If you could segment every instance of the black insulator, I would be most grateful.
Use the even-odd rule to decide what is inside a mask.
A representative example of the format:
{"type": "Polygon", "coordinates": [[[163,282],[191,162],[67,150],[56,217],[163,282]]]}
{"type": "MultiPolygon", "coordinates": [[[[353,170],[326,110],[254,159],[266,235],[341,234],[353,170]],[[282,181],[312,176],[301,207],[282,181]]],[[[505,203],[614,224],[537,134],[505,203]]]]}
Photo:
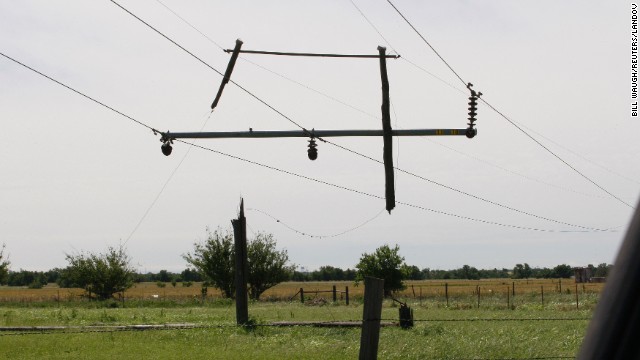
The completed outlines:
{"type": "Polygon", "coordinates": [[[475,129],[471,126],[470,128],[467,128],[465,134],[467,138],[473,138],[477,134],[477,130],[475,129]]]}
{"type": "Polygon", "coordinates": [[[311,160],[316,160],[318,156],[317,144],[316,143],[314,138],[312,138],[309,140],[308,149],[308,158],[311,160]]]}
{"type": "Polygon", "coordinates": [[[162,152],[165,156],[169,156],[172,152],[172,147],[169,141],[166,142],[161,145],[161,148],[162,152]]]}

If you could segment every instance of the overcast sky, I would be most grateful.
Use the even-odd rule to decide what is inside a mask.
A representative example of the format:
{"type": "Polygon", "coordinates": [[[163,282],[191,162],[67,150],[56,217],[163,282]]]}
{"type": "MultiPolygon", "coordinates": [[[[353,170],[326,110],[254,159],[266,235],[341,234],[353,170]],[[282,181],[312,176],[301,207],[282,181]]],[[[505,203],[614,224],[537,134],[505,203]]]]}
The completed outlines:
{"type": "MultiPolygon", "coordinates": [[[[448,269],[468,264],[479,268],[508,267],[525,262],[532,266],[583,265],[613,261],[632,214],[638,200],[640,184],[640,121],[630,116],[630,4],[625,2],[579,1],[392,1],[460,76],[484,94],[483,98],[551,151],[620,200],[597,188],[484,104],[478,105],[477,137],[394,138],[394,160],[399,168],[423,178],[396,171],[396,199],[401,202],[391,214],[384,212],[384,200],[305,179],[177,142],[170,157],[162,156],[159,139],[150,130],[0,56],[0,243],[5,243],[14,269],[42,270],[66,266],[65,253],[103,250],[124,243],[139,271],[181,271],[187,266],[181,256],[207,237],[207,228],[227,230],[243,196],[250,236],[260,231],[272,233],[293,263],[311,270],[323,265],[354,267],[361,255],[385,244],[398,244],[409,265],[448,269]],[[365,225],[339,236],[319,238],[299,234],[336,235],[370,221],[365,225]]],[[[215,112],[209,110],[222,77],[109,1],[0,1],[0,51],[137,120],[161,131],[200,131],[294,130],[298,127],[233,84],[228,85],[215,112]]],[[[123,6],[222,73],[230,57],[218,47],[233,48],[236,38],[242,39],[246,50],[376,54],[379,44],[403,57],[388,61],[393,128],[465,128],[468,92],[460,81],[385,0],[353,0],[377,31],[349,0],[315,1],[235,1],[117,0],[123,6]]],[[[380,129],[381,84],[377,59],[320,59],[246,54],[237,62],[232,79],[292,120],[309,129],[380,129]]],[[[307,138],[289,139],[224,139],[195,141],[198,145],[310,178],[377,196],[384,196],[383,165],[319,141],[319,160],[307,160],[307,138]]],[[[381,161],[382,138],[334,138],[333,142],[381,161]]]]}

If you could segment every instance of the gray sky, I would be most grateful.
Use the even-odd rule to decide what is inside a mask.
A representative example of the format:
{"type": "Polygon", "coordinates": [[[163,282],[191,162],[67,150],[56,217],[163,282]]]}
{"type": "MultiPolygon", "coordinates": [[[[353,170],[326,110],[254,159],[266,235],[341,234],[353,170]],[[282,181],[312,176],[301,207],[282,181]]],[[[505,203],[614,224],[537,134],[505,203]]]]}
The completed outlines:
{"type": "MultiPolygon", "coordinates": [[[[250,232],[272,232],[294,263],[313,269],[325,264],[353,268],[361,254],[384,244],[398,244],[408,263],[429,268],[453,268],[468,264],[479,268],[508,267],[524,262],[534,266],[612,262],[633,210],[585,180],[485,105],[479,104],[476,138],[395,138],[394,158],[399,168],[476,196],[529,213],[567,223],[612,231],[591,231],[547,221],[483,202],[397,171],[396,199],[438,212],[400,205],[391,214],[383,213],[384,201],[291,176],[194,147],[179,165],[189,147],[177,142],[170,158],[161,155],[159,138],[147,129],[68,90],[0,56],[0,242],[6,243],[13,269],[43,270],[66,266],[65,252],[99,251],[124,242],[140,271],[182,271],[186,265],[181,256],[206,237],[206,228],[228,227],[237,213],[240,197],[245,199],[250,232]],[[375,218],[366,225],[340,236],[325,238],[302,236],[283,225],[314,235],[338,234],[375,218]],[[441,214],[437,212],[520,227],[511,228],[441,214]],[[160,192],[157,202],[136,227],[160,192]]],[[[472,82],[486,100],[572,166],[627,203],[636,206],[640,184],[638,118],[630,118],[630,4],[622,2],[578,1],[393,1],[465,81],[472,82]]],[[[232,84],[227,86],[217,109],[209,116],[209,107],[222,78],[109,1],[0,1],[0,51],[144,123],[163,131],[214,131],[293,130],[297,127],[232,84]]],[[[449,69],[384,0],[353,0],[384,37],[385,41],[349,1],[137,1],[123,0],[119,3],[223,73],[230,57],[213,43],[231,49],[240,37],[248,50],[376,54],[378,44],[403,57],[388,61],[393,128],[465,128],[468,92],[449,69]]],[[[245,55],[237,62],[232,79],[307,129],[380,129],[380,70],[376,59],[321,59],[245,55]]],[[[306,138],[250,140],[198,140],[198,145],[366,193],[384,196],[384,172],[381,165],[320,142],[318,161],[310,162],[306,154],[306,138]]],[[[377,159],[382,159],[382,138],[338,138],[334,142],[377,159]]]]}

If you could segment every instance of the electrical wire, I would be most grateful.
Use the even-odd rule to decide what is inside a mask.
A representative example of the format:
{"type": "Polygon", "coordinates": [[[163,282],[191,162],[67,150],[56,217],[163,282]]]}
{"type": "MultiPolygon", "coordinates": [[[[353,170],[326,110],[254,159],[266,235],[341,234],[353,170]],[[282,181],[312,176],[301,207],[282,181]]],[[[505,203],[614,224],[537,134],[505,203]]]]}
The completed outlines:
{"type": "MultiPolygon", "coordinates": [[[[177,172],[180,167],[191,151],[192,147],[188,147],[187,150],[169,176],[164,183],[161,188],[136,225],[124,242],[123,246],[125,246],[141,225],[157,202],[167,186],[177,172]]],[[[209,111],[207,116],[201,127],[200,132],[204,129],[207,123],[210,119],[212,114],[213,114],[213,110],[209,111]]]]}
{"type": "MultiPolygon", "coordinates": [[[[317,183],[376,199],[384,200],[384,197],[333,183],[303,175],[287,170],[282,169],[255,161],[247,159],[210,148],[185,141],[181,139],[176,139],[176,141],[186,144],[220,155],[245,162],[254,165],[317,183]]],[[[475,218],[426,207],[410,203],[400,201],[396,201],[396,203],[409,207],[438,214],[485,224],[517,229],[544,232],[560,232],[556,230],[507,224],[483,219],[475,218]]],[[[607,231],[600,229],[592,228],[592,231],[607,231]]],[[[587,231],[562,231],[565,232],[589,232],[587,231]]]]}
{"type": "MultiPolygon", "coordinates": [[[[488,106],[529,138],[549,153],[586,180],[606,193],[619,202],[634,210],[636,208],[610,192],[590,178],[588,177],[540,142],[497,109],[485,100],[484,98],[480,98],[481,101],[488,106]]],[[[453,68],[449,64],[411,23],[390,0],[386,0],[393,8],[428,46],[458,78],[465,86],[467,84],[453,68]]]]}
{"type": "Polygon", "coordinates": [[[383,209],[375,215],[362,223],[356,226],[340,232],[328,235],[319,235],[301,231],[295,228],[290,226],[286,223],[278,218],[266,212],[259,209],[253,208],[248,208],[247,211],[254,211],[262,214],[274,220],[286,228],[298,234],[312,238],[317,238],[321,239],[326,238],[332,238],[340,236],[351,232],[361,228],[379,217],[386,209],[383,209]]]}
{"type": "MultiPolygon", "coordinates": [[[[248,63],[283,79],[306,89],[337,103],[375,119],[380,119],[369,112],[354,106],[344,101],[332,96],[270,69],[260,64],[243,57],[238,57],[242,60],[248,63]]],[[[514,171],[503,167],[481,158],[463,152],[430,139],[421,137],[420,139],[431,142],[454,152],[492,166],[511,174],[565,191],[567,191],[589,197],[602,198],[602,196],[587,194],[540,180],[514,171]]],[[[175,11],[159,0],[155,0],[184,23],[202,36],[221,50],[226,50],[220,44],[199,29],[175,11]]],[[[467,92],[462,90],[443,79],[425,69],[404,56],[400,59],[405,61],[417,69],[425,73],[462,94],[466,96],[467,92]]],[[[360,14],[396,54],[398,53],[393,46],[352,0],[350,0],[360,14]]],[[[633,182],[640,183],[634,180],[617,173],[585,158],[583,159],[610,172],[633,182]]],[[[533,132],[561,147],[561,145],[530,129],[533,132]]],[[[578,156],[580,155],[563,146],[564,149],[573,153],[578,156]]]]}
{"type": "Polygon", "coordinates": [[[618,201],[632,209],[636,208],[620,198],[607,190],[577,169],[562,158],[523,129],[501,112],[483,98],[480,98],[480,100],[524,134],[541,147],[553,156],[559,160],[567,166],[586,180],[618,201]]]}
{"type": "MultiPolygon", "coordinates": [[[[31,70],[88,99],[125,117],[133,121],[150,129],[156,133],[159,131],[123,113],[68,86],[30,67],[0,52],[3,56],[31,70]]],[[[509,225],[462,216],[437,210],[430,209],[407,203],[397,202],[405,205],[420,209],[447,215],[485,223],[503,226],[540,231],[545,231],[537,228],[522,227],[513,225],[509,225]]],[[[541,219],[554,222],[565,225],[596,231],[606,231],[606,229],[601,229],[576,225],[547,218],[502,205],[502,207],[541,219]]],[[[462,193],[480,200],[485,201],[500,206],[496,203],[461,191],[432,181],[423,177],[401,169],[397,170],[447,188],[462,193]]],[[[379,163],[383,163],[382,162],[339,145],[325,140],[328,143],[379,163]]],[[[337,185],[325,183],[332,186],[359,193],[369,196],[373,196],[383,200],[382,197],[369,194],[355,190],[342,187],[337,185]]],[[[192,54],[172,40],[170,41],[186,51],[190,54],[192,54]]],[[[267,104],[271,108],[275,111],[281,114],[279,111],[267,104]]],[[[138,19],[138,17],[123,8],[126,11],[138,19]]],[[[194,144],[182,141],[181,142],[195,146],[194,144]]],[[[120,6],[115,1],[109,0],[120,6]]],[[[227,154],[221,153],[226,156],[232,156],[227,154]]],[[[151,27],[144,21],[142,22],[151,27]]],[[[245,162],[250,160],[243,159],[245,162]]],[[[205,148],[212,151],[215,150],[205,148]]],[[[300,177],[300,175],[296,174],[295,175],[300,177]]],[[[289,118],[283,114],[287,119],[289,118]]]]}
{"type": "Polygon", "coordinates": [[[619,177],[626,180],[634,183],[640,185],[640,181],[619,173],[611,169],[588,158],[578,152],[574,151],[542,134],[524,125],[513,120],[514,122],[518,124],[522,127],[527,129],[531,132],[546,140],[564,150],[572,154],[593,165],[602,169],[611,174],[619,177]]]}
{"type": "Polygon", "coordinates": [[[158,130],[144,123],[109,106],[102,102],[79,91],[39,71],[9,56],[1,52],[0,51],[0,55],[1,55],[11,61],[22,66],[27,69],[40,75],[75,93],[87,99],[124,117],[154,132],[154,134],[161,132],[158,130]]]}
{"type": "MultiPolygon", "coordinates": [[[[151,25],[124,7],[114,0],[109,0],[114,4],[158,34],[160,35],[185,52],[204,65],[218,74],[224,77],[223,73],[218,70],[185,48],[151,25]]],[[[233,80],[231,78],[229,81],[250,96],[293,124],[311,136],[311,132],[289,117],[275,108],[267,102],[233,80]]]]}
{"type": "MultiPolygon", "coordinates": [[[[566,222],[560,221],[537,215],[524,211],[520,210],[485,199],[434,181],[417,175],[405,170],[397,169],[399,171],[418,178],[457,192],[488,203],[497,206],[514,211],[518,212],[522,214],[549,221],[556,223],[589,230],[602,231],[606,231],[605,229],[601,229],[571,224],[566,222]]],[[[211,69],[221,75],[223,74],[210,65],[164,34],[148,23],[119,4],[114,0],[110,1],[160,35],[211,69]]],[[[269,108],[311,136],[313,134],[301,125],[262,99],[231,79],[230,82],[237,86],[255,99],[269,108]]],[[[318,137],[318,139],[331,145],[375,162],[382,163],[381,161],[360,153],[328,140],[318,137]]]]}
{"type": "MultiPolygon", "coordinates": [[[[310,181],[369,197],[384,200],[384,197],[377,195],[320,180],[268,165],[226,153],[179,139],[176,141],[230,158],[238,160],[289,175],[310,181]]],[[[397,201],[396,203],[425,211],[480,223],[494,225],[509,228],[545,232],[556,232],[556,230],[506,224],[482,219],[475,218],[425,207],[409,203],[397,201]]],[[[116,113],[129,119],[154,131],[154,133],[159,133],[159,131],[119,111],[60,82],[0,52],[1,55],[33,71],[86,98],[91,100],[96,103],[111,110],[116,113]]]]}
{"type": "Polygon", "coordinates": [[[461,77],[451,66],[436,50],[426,39],[396,7],[390,0],[386,0],[394,9],[405,21],[416,33],[423,41],[442,61],[456,76],[462,83],[466,88],[467,84],[461,77]]]}
{"type": "MultiPolygon", "coordinates": [[[[349,0],[354,7],[358,12],[364,19],[375,31],[384,41],[392,50],[394,53],[399,54],[397,50],[393,46],[390,42],[382,33],[376,26],[365,14],[357,5],[353,0],[349,0]]],[[[434,78],[438,80],[452,88],[466,95],[468,93],[458,88],[434,74],[419,66],[402,55],[401,59],[406,61],[410,64],[428,74],[434,78]]]]}
{"type": "MultiPolygon", "coordinates": [[[[539,219],[560,224],[592,231],[609,231],[609,229],[604,229],[585,226],[570,223],[546,217],[508,206],[458,189],[435,181],[400,168],[395,168],[400,172],[433,184],[486,203],[525,215],[539,219]]],[[[341,148],[354,154],[378,163],[383,165],[383,162],[377,159],[375,159],[369,156],[355,151],[332,142],[324,140],[326,142],[337,147],[341,148]]]]}

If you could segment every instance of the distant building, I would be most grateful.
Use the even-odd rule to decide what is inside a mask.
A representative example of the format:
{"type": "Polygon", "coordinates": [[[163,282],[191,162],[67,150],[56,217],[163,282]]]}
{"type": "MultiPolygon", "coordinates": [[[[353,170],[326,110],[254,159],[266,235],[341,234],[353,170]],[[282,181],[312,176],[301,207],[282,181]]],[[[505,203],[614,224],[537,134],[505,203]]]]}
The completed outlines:
{"type": "Polygon", "coordinates": [[[577,267],[572,269],[574,270],[575,283],[588,283],[593,281],[591,281],[592,275],[592,273],[590,268],[582,267],[577,267]]]}

